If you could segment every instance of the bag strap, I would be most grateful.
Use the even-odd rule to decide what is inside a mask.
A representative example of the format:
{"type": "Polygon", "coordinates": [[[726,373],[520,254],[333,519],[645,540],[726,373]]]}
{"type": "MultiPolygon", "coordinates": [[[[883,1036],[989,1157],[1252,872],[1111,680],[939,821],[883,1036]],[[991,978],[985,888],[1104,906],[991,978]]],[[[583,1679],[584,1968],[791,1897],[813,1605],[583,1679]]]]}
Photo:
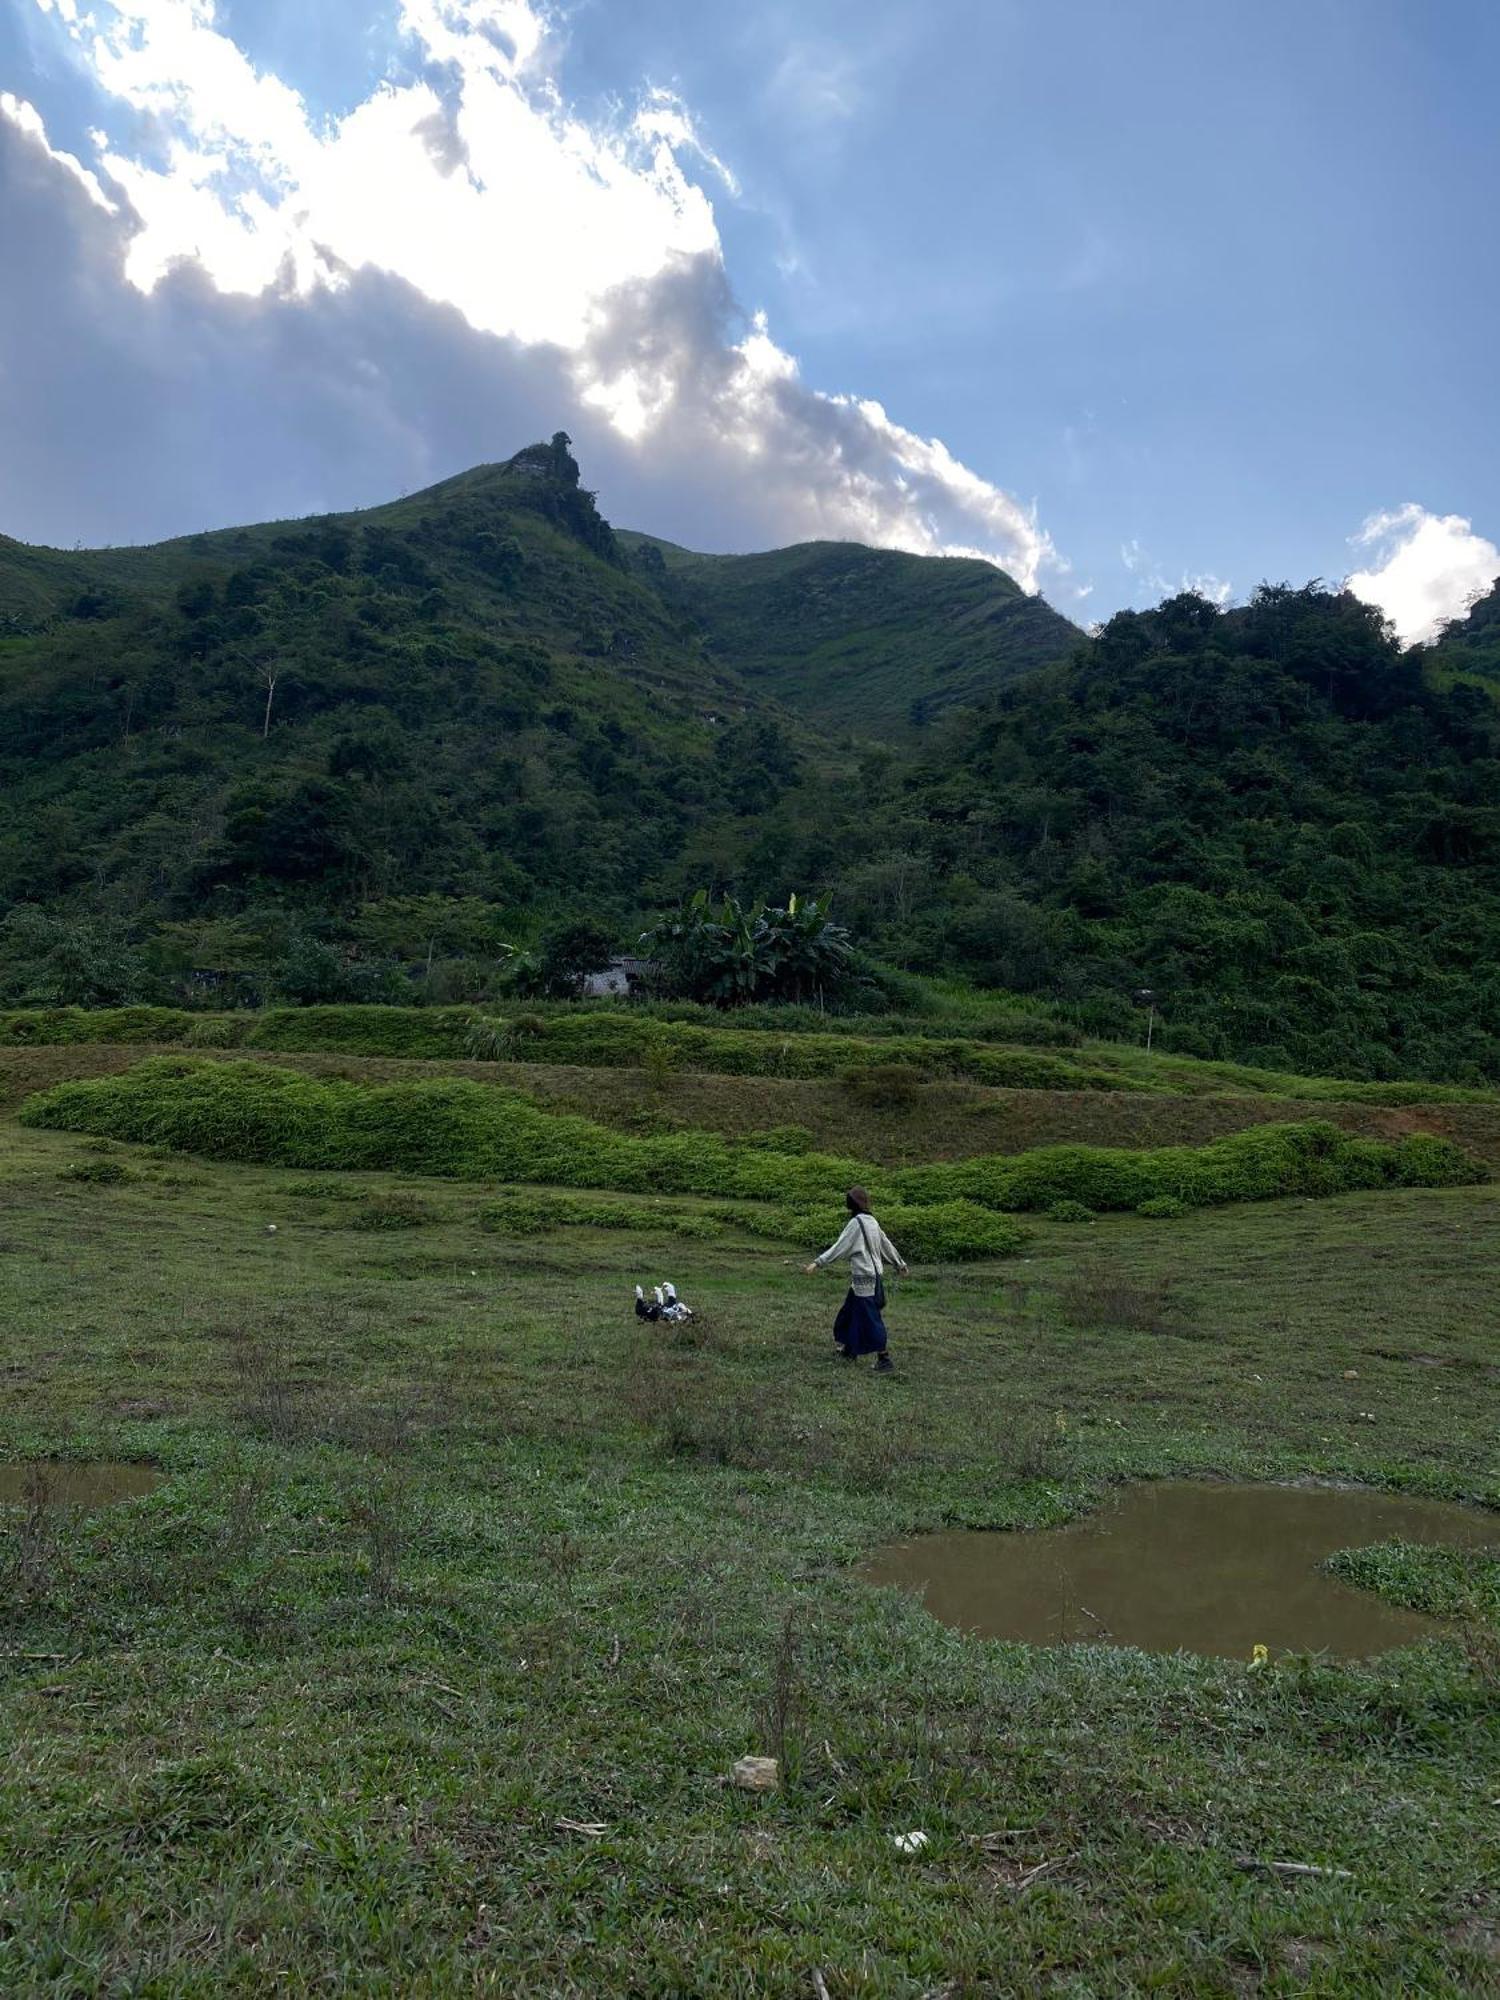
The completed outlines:
{"type": "Polygon", "coordinates": [[[882,1264],[877,1250],[872,1252],[869,1238],[864,1226],[867,1218],[863,1213],[855,1217],[867,1253],[875,1264],[877,1275],[881,1274],[882,1264]]]}

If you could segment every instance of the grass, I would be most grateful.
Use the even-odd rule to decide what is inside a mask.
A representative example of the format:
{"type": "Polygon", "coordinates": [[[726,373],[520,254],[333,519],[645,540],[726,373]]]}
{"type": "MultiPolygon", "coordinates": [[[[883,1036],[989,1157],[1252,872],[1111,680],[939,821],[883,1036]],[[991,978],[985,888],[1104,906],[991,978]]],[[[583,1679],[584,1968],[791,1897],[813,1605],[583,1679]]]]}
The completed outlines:
{"type": "Polygon", "coordinates": [[[1027,1263],[921,1269],[892,1302],[897,1379],[837,1369],[827,1356],[836,1287],[739,1234],[505,1233],[492,1189],[409,1177],[208,1165],[9,1124],[0,1153],[1,1451],[152,1459],[168,1476],[154,1496],[96,1517],[29,1518],[0,1610],[0,1989],[8,1993],[810,1995],[1010,1994],[1482,1994],[1492,1980],[1500,1925],[1500,1716],[1485,1635],[1496,1631],[1490,1571],[1448,1576],[1378,1553],[1368,1578],[1398,1596],[1463,1594],[1469,1630],[1358,1669],[1287,1659],[1262,1676],[1229,1662],[971,1643],[849,1573],[875,1543],[947,1521],[1010,1527],[1059,1521],[1120,1479],[1177,1474],[1357,1480],[1500,1506],[1493,1309],[1500,1189],[1395,1190],[1153,1221],[1040,1222],[1027,1263]],[[680,1333],[636,1327],[629,1285],[671,1275],[700,1315],[680,1333]],[[742,1753],[779,1754],[788,1782],[765,1798],[720,1783],[742,1753]],[[1238,1855],[1349,1870],[1292,1883],[1240,1871],[1238,1855]],[[371,1209],[421,1216],[421,1227],[358,1227],[371,1209]],[[128,1167],[128,1179],[64,1177],[98,1160],[128,1167]],[[897,1853],[894,1833],[927,1831],[920,1857],[897,1853]]]}
{"type": "MultiPolygon", "coordinates": [[[[962,1224],[982,1211],[1044,1211],[1067,1199],[1100,1210],[1132,1209],[1164,1220],[1203,1206],[1297,1194],[1321,1196],[1384,1186],[1449,1186],[1482,1180],[1486,1170],[1448,1139],[1415,1131],[1394,1142],[1351,1138],[1328,1121],[1254,1126],[1200,1148],[1131,1149],[1066,1146],[913,1167],[892,1173],[852,1158],[807,1152],[802,1133],[768,1135],[791,1150],[728,1142],[708,1131],[627,1135],[574,1115],[545,1111],[520,1095],[445,1077],[384,1084],[308,1075],[256,1062],[155,1057],[122,1074],[66,1083],[24,1102],[19,1116],[28,1125],[163,1145],[204,1157],[325,1169],[393,1167],[443,1177],[733,1198],[797,1209],[834,1201],[854,1181],[868,1185],[877,1201],[920,1211],[943,1205],[946,1226],[926,1247],[962,1253],[962,1224]]],[[[1002,1246],[991,1230],[969,1242],[969,1254],[998,1254],[1002,1246]]]]}
{"type": "MultiPolygon", "coordinates": [[[[223,1055],[224,1060],[264,1060],[308,1074],[385,1083],[444,1074],[515,1090],[545,1108],[579,1113],[619,1131],[649,1135],[696,1129],[763,1143],[766,1133],[801,1131],[809,1150],[851,1154],[894,1168],[1067,1142],[1111,1146],[1201,1145],[1257,1124],[1294,1121],[1306,1115],[1307,1099],[1242,1094],[1221,1096],[1019,1090],[940,1080],[915,1084],[896,1105],[874,1102],[846,1079],[772,1079],[680,1070],[663,1079],[635,1069],[537,1063],[399,1059],[238,1049],[223,1055]]],[[[1491,1166],[1500,1165],[1500,1100],[1466,1102],[1441,1098],[1393,1106],[1335,1099],[1318,1102],[1316,1115],[1357,1136],[1395,1141],[1417,1131],[1448,1137],[1491,1166]]],[[[169,1044],[79,1043],[0,1048],[0,1112],[60,1082],[121,1073],[169,1044]]],[[[194,1057],[215,1060],[219,1052],[197,1048],[194,1057]]]]}
{"type": "MultiPolygon", "coordinates": [[[[432,1061],[523,1062],[598,1070],[655,1068],[666,1081],[698,1073],[769,1081],[839,1079],[874,1105],[883,1097],[896,1109],[922,1084],[936,1080],[1047,1094],[1086,1093],[1287,1100],[1395,1107],[1500,1107],[1500,1093],[1483,1086],[1310,1077],[1171,1054],[1118,1042],[1092,1041],[1002,995],[987,1008],[973,995],[969,1011],[934,1016],[825,1018],[809,1007],[753,1007],[731,1014],[690,1004],[540,1003],[489,1015],[466,1007],[326,1006],[215,1014],[146,1006],[91,1011],[75,1008],[0,1011],[0,1051],[95,1043],[432,1061]]],[[[924,982],[929,999],[942,990],[937,982],[924,982]]]]}

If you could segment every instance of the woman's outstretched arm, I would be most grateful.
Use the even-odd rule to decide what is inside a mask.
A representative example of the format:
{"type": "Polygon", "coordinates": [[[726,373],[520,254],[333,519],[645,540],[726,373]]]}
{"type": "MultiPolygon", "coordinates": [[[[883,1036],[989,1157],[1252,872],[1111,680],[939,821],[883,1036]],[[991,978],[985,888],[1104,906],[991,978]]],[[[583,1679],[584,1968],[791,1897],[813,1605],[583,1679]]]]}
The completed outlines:
{"type": "Polygon", "coordinates": [[[907,1262],[882,1227],[880,1234],[881,1253],[883,1260],[894,1264],[900,1273],[905,1274],[909,1269],[907,1262]]]}

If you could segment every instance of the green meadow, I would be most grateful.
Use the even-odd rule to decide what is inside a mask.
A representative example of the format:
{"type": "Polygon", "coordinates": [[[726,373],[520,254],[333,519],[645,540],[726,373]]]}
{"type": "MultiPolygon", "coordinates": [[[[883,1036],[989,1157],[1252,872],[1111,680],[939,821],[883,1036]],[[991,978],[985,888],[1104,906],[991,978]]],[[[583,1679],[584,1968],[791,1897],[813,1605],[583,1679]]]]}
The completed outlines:
{"type": "Polygon", "coordinates": [[[1500,1969],[1500,1512],[1493,1554],[1379,1546],[1337,1558],[1351,1582],[1445,1619],[1432,1638],[1365,1663],[1153,1656],[1093,1641],[1046,1649],[964,1637],[855,1571],[874,1547],[940,1525],[1045,1531],[1143,1478],[1358,1483],[1500,1509],[1499,1194],[1490,1103],[1232,1090],[1013,1090],[966,1075],[776,1077],[578,1060],[554,1063],[312,1049],[169,1049],[174,1037],[36,1039],[0,1051],[0,1457],[145,1462],[162,1475],[146,1498],[79,1513],[35,1485],[0,1516],[0,1990],[9,1995],[988,1995],[1463,1995],[1493,1992],[1500,1969]],[[828,1331],[842,1287],[800,1268],[838,1229],[841,1178],[858,1169],[916,1270],[892,1290],[893,1378],[835,1362],[828,1331]],[[638,1324],[630,1290],[671,1277],[698,1314],[682,1329],[638,1324]],[[741,1755],[775,1756],[783,1782],[764,1795],[725,1782],[741,1755]]]}

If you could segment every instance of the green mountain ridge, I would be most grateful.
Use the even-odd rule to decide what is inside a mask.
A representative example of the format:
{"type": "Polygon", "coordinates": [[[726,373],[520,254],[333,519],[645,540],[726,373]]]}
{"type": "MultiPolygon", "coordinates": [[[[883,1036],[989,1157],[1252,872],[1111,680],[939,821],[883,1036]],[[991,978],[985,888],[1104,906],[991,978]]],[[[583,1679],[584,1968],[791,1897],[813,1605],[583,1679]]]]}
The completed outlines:
{"type": "Polygon", "coordinates": [[[1012,679],[1064,657],[1084,637],[1078,628],[982,558],[924,556],[844,542],[814,542],[757,554],[707,555],[624,530],[617,537],[644,576],[696,621],[713,656],[788,706],[829,727],[872,734],[926,724],[947,709],[984,698],[1012,679]]]}
{"type": "MultiPolygon", "coordinates": [[[[665,905],[700,885],[771,896],[832,890],[840,919],[890,966],[957,977],[1043,1001],[1088,1032],[1131,1035],[1135,989],[1156,991],[1165,1048],[1308,1073],[1478,1081],[1500,1077],[1500,782],[1493,680],[1495,592],[1429,650],[1401,651],[1371,608],[1340,592],[1278,586],[1225,613],[1190,595],[1114,619],[1028,671],[1009,647],[1006,620],[1056,616],[988,565],[822,543],[751,557],[703,557],[609,527],[561,437],[375,509],[92,553],[0,547],[0,1000],[102,1003],[178,995],[160,939],[245,926],[278,940],[271,990],[311,998],[283,969],[312,938],[325,955],[319,998],[346,997],[369,953],[360,907],[415,896],[486,913],[485,934],[524,939],[547,921],[593,916],[625,942],[665,905]],[[932,695],[931,719],[914,728],[911,705],[932,695]]],[[[461,965],[446,998],[475,991],[461,965]]]]}

